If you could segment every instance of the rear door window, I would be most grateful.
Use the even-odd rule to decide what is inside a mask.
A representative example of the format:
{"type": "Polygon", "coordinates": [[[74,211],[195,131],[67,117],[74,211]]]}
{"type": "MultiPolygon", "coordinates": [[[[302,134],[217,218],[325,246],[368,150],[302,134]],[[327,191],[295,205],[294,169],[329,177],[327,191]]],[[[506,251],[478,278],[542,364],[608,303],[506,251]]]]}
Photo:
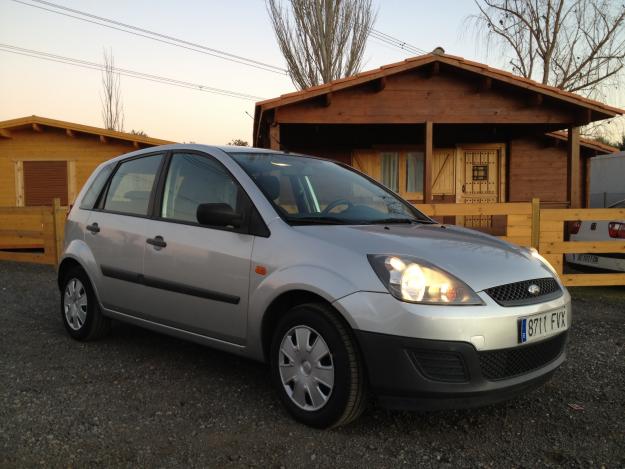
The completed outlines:
{"type": "Polygon", "coordinates": [[[110,164],[100,170],[87,190],[81,201],[80,208],[91,210],[94,206],[114,167],[114,164],[110,164]]]}
{"type": "Polygon", "coordinates": [[[151,194],[163,155],[153,155],[127,161],[121,164],[112,179],[107,193],[104,205],[104,210],[125,214],[146,216],[148,213],[149,203],[151,194]]]}

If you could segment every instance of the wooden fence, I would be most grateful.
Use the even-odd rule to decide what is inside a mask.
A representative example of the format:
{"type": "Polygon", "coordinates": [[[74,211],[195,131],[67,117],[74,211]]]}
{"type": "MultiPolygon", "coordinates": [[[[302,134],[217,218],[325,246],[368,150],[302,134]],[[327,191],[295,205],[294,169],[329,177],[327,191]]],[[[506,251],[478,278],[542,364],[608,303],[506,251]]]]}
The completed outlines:
{"type": "Polygon", "coordinates": [[[539,252],[554,266],[565,285],[576,286],[625,285],[625,273],[609,273],[571,274],[563,273],[563,255],[569,253],[614,253],[625,254],[625,239],[605,241],[564,241],[564,234],[567,221],[612,221],[625,220],[625,209],[607,208],[598,208],[594,209],[542,209],[540,213],[539,244],[539,252]]]}
{"type": "MultiPolygon", "coordinates": [[[[541,208],[539,199],[533,199],[532,202],[521,203],[465,204],[419,204],[415,206],[424,213],[438,219],[451,216],[458,217],[459,222],[463,217],[478,216],[505,216],[505,234],[501,238],[516,244],[535,247],[555,268],[567,286],[625,285],[625,273],[603,273],[577,274],[563,273],[564,264],[563,257],[565,253],[618,253],[625,254],[625,240],[594,242],[578,242],[564,241],[564,237],[567,221],[579,220],[584,221],[625,220],[625,209],[559,209],[541,208]]],[[[60,206],[60,201],[56,198],[52,207],[0,208],[0,260],[8,260],[56,265],[62,252],[64,229],[67,208],[60,206]]]]}
{"type": "Polygon", "coordinates": [[[62,252],[64,229],[67,207],[60,206],[60,200],[55,198],[53,206],[29,207],[0,207],[0,260],[7,260],[56,265],[62,252]]]}

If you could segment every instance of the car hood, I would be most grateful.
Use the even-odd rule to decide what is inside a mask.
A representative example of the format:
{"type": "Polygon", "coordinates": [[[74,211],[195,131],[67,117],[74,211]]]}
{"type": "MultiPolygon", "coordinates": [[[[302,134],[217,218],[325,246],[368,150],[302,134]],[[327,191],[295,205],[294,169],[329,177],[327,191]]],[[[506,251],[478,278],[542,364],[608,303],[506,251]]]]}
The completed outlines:
{"type": "Polygon", "coordinates": [[[354,226],[328,225],[300,226],[294,228],[302,233],[363,255],[372,254],[383,254],[406,255],[417,257],[445,270],[465,282],[476,292],[495,286],[526,280],[553,276],[552,272],[525,249],[486,234],[460,227],[436,224],[414,224],[408,225],[390,224],[388,225],[368,225],[354,226]]]}

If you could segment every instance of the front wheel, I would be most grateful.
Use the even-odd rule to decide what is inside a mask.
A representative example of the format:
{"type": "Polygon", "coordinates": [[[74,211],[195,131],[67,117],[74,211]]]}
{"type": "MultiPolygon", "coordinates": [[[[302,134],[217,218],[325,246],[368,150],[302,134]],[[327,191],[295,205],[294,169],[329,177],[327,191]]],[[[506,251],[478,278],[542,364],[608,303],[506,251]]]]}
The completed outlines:
{"type": "Polygon", "coordinates": [[[353,336],[348,327],[342,323],[331,308],[325,305],[316,303],[296,306],[287,313],[278,324],[273,337],[270,361],[272,380],[281,400],[287,409],[296,420],[313,427],[324,428],[344,425],[357,418],[363,411],[366,403],[365,392],[365,379],[362,361],[353,336]]]}

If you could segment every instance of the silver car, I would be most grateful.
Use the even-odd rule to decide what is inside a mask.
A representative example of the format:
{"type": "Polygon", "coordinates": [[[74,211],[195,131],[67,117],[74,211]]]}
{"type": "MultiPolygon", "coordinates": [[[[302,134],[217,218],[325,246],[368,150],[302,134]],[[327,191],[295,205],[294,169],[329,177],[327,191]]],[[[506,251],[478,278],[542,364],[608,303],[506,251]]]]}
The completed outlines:
{"type": "Polygon", "coordinates": [[[85,185],[68,216],[63,257],[58,270],[62,318],[68,333],[77,340],[92,340],[108,332],[112,318],[262,361],[269,364],[271,381],[286,409],[300,422],[322,428],[346,424],[361,415],[371,393],[387,407],[422,410],[483,405],[519,396],[545,382],[565,360],[565,346],[571,321],[571,298],[549,264],[536,252],[472,230],[436,223],[379,183],[347,166],[323,159],[252,148],[193,145],[170,145],[136,151],[100,165],[85,185]]]}

